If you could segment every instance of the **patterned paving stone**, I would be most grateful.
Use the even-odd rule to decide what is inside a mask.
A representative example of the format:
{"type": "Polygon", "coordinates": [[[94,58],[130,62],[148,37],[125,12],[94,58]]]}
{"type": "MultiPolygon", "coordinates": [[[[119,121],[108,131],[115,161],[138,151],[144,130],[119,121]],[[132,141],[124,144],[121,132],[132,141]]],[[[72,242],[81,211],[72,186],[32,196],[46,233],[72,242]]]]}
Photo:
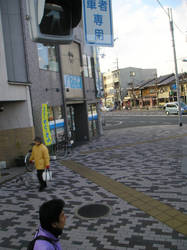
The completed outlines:
{"type": "MultiPolygon", "coordinates": [[[[93,182],[72,171],[61,164],[61,158],[50,163],[53,170],[53,181],[49,183],[46,192],[37,193],[38,185],[37,180],[30,174],[26,173],[21,176],[28,182],[27,183],[17,178],[5,183],[0,186],[0,198],[1,202],[0,211],[0,250],[26,249],[26,245],[31,238],[38,226],[38,210],[40,205],[45,201],[52,198],[63,198],[66,203],[65,212],[67,216],[67,222],[62,237],[61,242],[64,250],[90,250],[94,249],[113,250],[135,249],[156,250],[164,249],[173,250],[187,250],[187,237],[161,222],[159,219],[154,218],[93,182]],[[77,217],[75,213],[78,207],[92,202],[105,204],[111,206],[111,214],[103,218],[88,220],[77,217]]],[[[187,188],[186,177],[181,171],[181,149],[177,148],[176,145],[184,145],[187,141],[185,134],[186,126],[179,130],[176,126],[168,126],[160,127],[153,127],[126,129],[115,131],[107,131],[104,136],[91,143],[87,144],[75,149],[73,155],[69,158],[73,161],[78,162],[97,172],[113,179],[113,180],[121,183],[175,208],[184,214],[187,214],[187,188]],[[79,152],[85,152],[83,155],[79,152]],[[98,150],[102,147],[102,151],[98,150]]]]}

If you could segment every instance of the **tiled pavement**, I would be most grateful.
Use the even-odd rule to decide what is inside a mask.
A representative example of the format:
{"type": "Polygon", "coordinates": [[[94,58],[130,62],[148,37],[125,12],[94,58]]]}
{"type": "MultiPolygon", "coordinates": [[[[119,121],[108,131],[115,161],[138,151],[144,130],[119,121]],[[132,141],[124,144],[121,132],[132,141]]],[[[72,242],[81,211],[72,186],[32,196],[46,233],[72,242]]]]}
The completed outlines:
{"type": "Polygon", "coordinates": [[[59,158],[51,163],[53,171],[53,180],[48,186],[45,192],[37,193],[37,181],[32,174],[24,173],[22,181],[18,176],[0,185],[0,249],[24,249],[38,225],[38,209],[41,203],[45,200],[58,197],[64,199],[66,203],[67,222],[61,241],[64,250],[74,250],[111,249],[115,250],[134,249],[158,250],[170,249],[187,250],[187,244],[187,176],[185,166],[185,160],[187,153],[187,125],[180,128],[176,126],[157,126],[153,127],[144,127],[105,131],[105,135],[91,143],[87,144],[75,149],[73,155],[65,160],[59,158]],[[88,220],[77,217],[75,212],[80,206],[91,203],[102,203],[110,206],[111,212],[103,218],[88,220]]]}

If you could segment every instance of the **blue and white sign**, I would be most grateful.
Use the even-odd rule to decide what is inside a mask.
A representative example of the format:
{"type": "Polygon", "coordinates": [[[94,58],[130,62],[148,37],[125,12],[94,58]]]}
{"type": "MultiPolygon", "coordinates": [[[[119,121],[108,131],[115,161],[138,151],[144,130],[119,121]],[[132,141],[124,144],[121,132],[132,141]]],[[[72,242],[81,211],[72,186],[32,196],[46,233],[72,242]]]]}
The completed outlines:
{"type": "Polygon", "coordinates": [[[176,87],[176,83],[171,85],[171,90],[176,90],[177,88],[176,87]]]}
{"type": "Polygon", "coordinates": [[[83,0],[83,13],[84,27],[85,37],[86,43],[91,45],[106,46],[113,46],[113,32],[112,17],[112,13],[111,0],[83,0]]]}
{"type": "Polygon", "coordinates": [[[64,80],[65,88],[80,89],[82,89],[82,78],[81,76],[71,75],[64,75],[64,80]]]}

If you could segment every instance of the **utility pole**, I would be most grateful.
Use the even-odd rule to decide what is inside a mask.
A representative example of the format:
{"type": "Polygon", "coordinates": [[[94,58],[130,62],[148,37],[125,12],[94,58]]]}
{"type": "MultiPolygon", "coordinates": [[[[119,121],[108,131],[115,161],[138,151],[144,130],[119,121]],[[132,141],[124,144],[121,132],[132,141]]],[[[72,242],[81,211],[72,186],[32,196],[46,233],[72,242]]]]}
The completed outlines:
{"type": "Polygon", "coordinates": [[[116,62],[117,70],[119,70],[119,67],[118,58],[116,58],[116,62]]]}
{"type": "Polygon", "coordinates": [[[155,76],[155,93],[156,107],[160,106],[159,105],[158,100],[158,82],[157,73],[153,76],[155,76]]]}
{"type": "Polygon", "coordinates": [[[173,52],[174,56],[175,70],[176,87],[177,89],[177,98],[179,110],[178,116],[179,114],[179,126],[182,126],[182,118],[181,111],[180,94],[180,89],[179,84],[178,71],[177,64],[176,51],[175,46],[174,33],[173,20],[172,13],[172,9],[170,9],[172,8],[168,9],[168,15],[169,19],[170,27],[172,38],[173,52]]]}
{"type": "MultiPolygon", "coordinates": [[[[117,71],[118,85],[119,83],[118,87],[118,91],[117,93],[116,91],[116,96],[120,111],[121,109],[122,102],[121,93],[121,87],[120,76],[119,65],[119,61],[117,56],[116,61],[116,66],[117,70],[116,73],[117,71]]],[[[115,90],[117,91],[117,89],[115,90]]]]}
{"type": "Polygon", "coordinates": [[[135,106],[135,100],[134,87],[134,78],[136,75],[137,74],[133,71],[130,71],[129,76],[131,77],[132,81],[132,88],[133,102],[133,106],[135,106]]]}

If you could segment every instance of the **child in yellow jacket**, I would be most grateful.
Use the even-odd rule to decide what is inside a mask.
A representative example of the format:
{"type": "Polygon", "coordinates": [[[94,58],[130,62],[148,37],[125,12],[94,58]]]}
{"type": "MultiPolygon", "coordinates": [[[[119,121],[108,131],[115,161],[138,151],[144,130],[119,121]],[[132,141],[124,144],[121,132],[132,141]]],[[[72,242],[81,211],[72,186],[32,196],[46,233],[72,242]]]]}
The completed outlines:
{"type": "Polygon", "coordinates": [[[49,154],[47,147],[43,144],[41,139],[40,137],[36,137],[34,140],[35,144],[32,149],[32,153],[30,159],[29,159],[31,164],[34,161],[35,166],[37,170],[37,175],[40,185],[39,190],[40,192],[44,190],[46,187],[47,185],[45,180],[44,182],[42,175],[45,169],[48,168],[49,168],[50,163],[50,159],[49,154]]]}

